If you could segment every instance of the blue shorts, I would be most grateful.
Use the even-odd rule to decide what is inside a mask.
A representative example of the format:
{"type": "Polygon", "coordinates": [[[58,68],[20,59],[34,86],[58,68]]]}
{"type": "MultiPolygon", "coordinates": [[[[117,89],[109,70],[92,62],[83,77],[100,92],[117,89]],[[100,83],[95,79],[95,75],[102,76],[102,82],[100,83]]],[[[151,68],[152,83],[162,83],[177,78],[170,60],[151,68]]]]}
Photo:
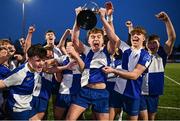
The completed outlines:
{"type": "Polygon", "coordinates": [[[147,95],[143,95],[141,96],[140,105],[140,111],[146,110],[151,113],[153,113],[157,112],[158,104],[159,100],[159,96],[157,95],[153,96],[147,95]]]}
{"type": "Polygon", "coordinates": [[[73,96],[70,94],[58,94],[56,99],[56,103],[55,106],[65,108],[69,108],[72,102],[72,100],[74,96],[73,96]]]}
{"type": "Polygon", "coordinates": [[[29,120],[30,117],[31,119],[31,110],[28,110],[20,112],[15,112],[8,110],[9,121],[10,120],[29,120]]]}
{"type": "Polygon", "coordinates": [[[115,82],[113,82],[107,81],[106,84],[106,88],[109,92],[111,96],[111,93],[113,93],[115,85],[115,82]]]}
{"type": "Polygon", "coordinates": [[[125,111],[129,116],[137,116],[139,113],[140,99],[136,99],[128,97],[119,93],[115,91],[113,91],[112,95],[110,97],[110,107],[117,108],[122,108],[124,112],[125,111]]]}
{"type": "Polygon", "coordinates": [[[48,101],[49,100],[38,97],[33,97],[32,103],[31,104],[32,108],[31,117],[38,113],[42,112],[46,112],[48,105],[48,101]]]}
{"type": "Polygon", "coordinates": [[[58,95],[60,86],[60,82],[58,82],[55,80],[53,80],[52,83],[52,95],[58,95]]]}
{"type": "Polygon", "coordinates": [[[17,112],[13,111],[13,107],[9,105],[11,104],[7,102],[5,106],[6,106],[7,113],[6,111],[8,118],[8,120],[29,120],[30,117],[31,119],[31,114],[32,110],[27,110],[19,112],[17,112]]]}
{"type": "Polygon", "coordinates": [[[72,104],[73,103],[82,107],[87,108],[91,105],[92,105],[92,108],[95,112],[100,113],[108,113],[109,111],[109,92],[105,89],[95,89],[87,87],[83,87],[77,95],[77,97],[73,100],[72,104]]]}

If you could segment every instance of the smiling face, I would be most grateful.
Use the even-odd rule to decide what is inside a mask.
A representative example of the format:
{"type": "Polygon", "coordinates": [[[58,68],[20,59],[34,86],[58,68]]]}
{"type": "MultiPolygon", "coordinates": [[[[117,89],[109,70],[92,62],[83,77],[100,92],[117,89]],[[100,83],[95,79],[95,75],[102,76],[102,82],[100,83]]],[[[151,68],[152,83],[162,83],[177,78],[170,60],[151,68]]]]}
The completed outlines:
{"type": "Polygon", "coordinates": [[[15,54],[16,50],[14,46],[15,45],[9,44],[7,46],[9,54],[12,56],[15,54]]]}
{"type": "Polygon", "coordinates": [[[158,49],[159,49],[160,43],[159,44],[160,38],[156,35],[151,35],[150,37],[149,35],[148,43],[147,41],[146,46],[148,50],[151,54],[153,54],[157,53],[158,49]]]}
{"type": "Polygon", "coordinates": [[[103,31],[102,31],[99,29],[94,29],[96,30],[91,30],[90,33],[89,31],[88,42],[91,48],[94,52],[96,52],[100,50],[104,43],[104,38],[103,31]]]}
{"type": "Polygon", "coordinates": [[[36,72],[42,72],[43,67],[45,62],[45,59],[41,59],[40,57],[36,56],[29,58],[28,61],[29,64],[31,69],[35,71],[36,72]]]}
{"type": "Polygon", "coordinates": [[[13,56],[15,54],[16,50],[14,46],[10,41],[11,40],[3,39],[5,40],[1,40],[0,45],[1,46],[7,49],[8,54],[11,56],[13,56]]]}
{"type": "Polygon", "coordinates": [[[10,56],[9,57],[8,50],[6,48],[2,47],[0,47],[0,64],[2,64],[6,61],[8,61],[10,56]]]}
{"type": "Polygon", "coordinates": [[[4,47],[0,47],[0,58],[6,58],[8,55],[8,50],[4,47]]]}
{"type": "Polygon", "coordinates": [[[146,32],[143,28],[137,27],[138,28],[134,28],[131,32],[131,43],[133,48],[139,49],[143,47],[143,43],[146,39],[146,32]]]}
{"type": "Polygon", "coordinates": [[[131,43],[134,48],[139,48],[143,47],[143,43],[145,40],[145,38],[143,34],[139,33],[134,33],[136,34],[131,35],[131,43]]]}
{"type": "Polygon", "coordinates": [[[147,43],[147,48],[149,52],[153,54],[157,53],[157,52],[159,48],[159,44],[158,40],[154,40],[147,43]]]}
{"type": "Polygon", "coordinates": [[[37,44],[35,45],[33,45],[28,49],[27,54],[28,59],[28,63],[30,70],[32,70],[36,72],[41,72],[44,66],[45,61],[47,53],[46,49],[42,47],[44,46],[37,44]]]}

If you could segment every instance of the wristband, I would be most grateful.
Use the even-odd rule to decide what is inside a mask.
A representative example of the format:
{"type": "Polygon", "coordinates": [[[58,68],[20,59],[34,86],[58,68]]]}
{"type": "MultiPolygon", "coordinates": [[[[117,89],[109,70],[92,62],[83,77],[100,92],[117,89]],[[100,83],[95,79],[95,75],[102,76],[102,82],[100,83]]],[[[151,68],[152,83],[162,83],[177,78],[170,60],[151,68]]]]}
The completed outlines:
{"type": "Polygon", "coordinates": [[[113,15],[109,15],[111,16],[106,16],[106,20],[109,22],[112,22],[113,20],[113,15]]]}

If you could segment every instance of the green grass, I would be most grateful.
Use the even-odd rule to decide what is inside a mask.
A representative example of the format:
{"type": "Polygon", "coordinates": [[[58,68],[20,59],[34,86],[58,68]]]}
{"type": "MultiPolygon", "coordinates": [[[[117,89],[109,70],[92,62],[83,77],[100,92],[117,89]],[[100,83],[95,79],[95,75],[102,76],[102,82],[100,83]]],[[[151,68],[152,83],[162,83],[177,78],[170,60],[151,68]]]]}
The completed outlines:
{"type": "MultiPolygon", "coordinates": [[[[164,91],[164,95],[160,97],[159,107],[160,106],[169,107],[173,107],[180,108],[180,85],[178,85],[166,78],[165,79],[165,84],[164,91]]],[[[180,120],[180,110],[161,109],[158,109],[158,112],[157,119],[162,120],[180,120]]],[[[165,71],[165,75],[173,79],[177,82],[180,83],[180,64],[174,63],[172,64],[167,64],[166,67],[165,71]]]]}
{"type": "MultiPolygon", "coordinates": [[[[163,95],[160,97],[159,106],[168,107],[173,107],[180,108],[180,85],[178,85],[166,78],[165,79],[165,84],[164,91],[164,95],[163,95]]],[[[156,119],[161,120],[180,120],[180,110],[163,109],[159,108],[158,111],[156,119]]],[[[173,79],[179,83],[180,83],[180,64],[176,64],[172,63],[173,64],[167,64],[166,67],[165,71],[165,75],[173,79]]],[[[53,119],[52,103],[52,99],[51,99],[49,104],[48,115],[48,120],[53,120],[54,118],[53,119]]],[[[85,113],[85,115],[86,119],[90,119],[91,113],[91,111],[87,110],[85,113]]],[[[122,116],[125,117],[125,116],[126,115],[122,116]]]]}

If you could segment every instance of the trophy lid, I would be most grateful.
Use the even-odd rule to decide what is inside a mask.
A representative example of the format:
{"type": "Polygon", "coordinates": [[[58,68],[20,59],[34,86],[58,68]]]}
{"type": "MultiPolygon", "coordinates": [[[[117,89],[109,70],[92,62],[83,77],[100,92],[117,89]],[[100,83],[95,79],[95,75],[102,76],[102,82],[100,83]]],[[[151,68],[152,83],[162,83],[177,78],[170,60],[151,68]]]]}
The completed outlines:
{"type": "Polygon", "coordinates": [[[91,10],[93,12],[97,13],[99,10],[99,5],[98,7],[97,3],[90,1],[86,3],[82,8],[84,10],[91,10]]]}

